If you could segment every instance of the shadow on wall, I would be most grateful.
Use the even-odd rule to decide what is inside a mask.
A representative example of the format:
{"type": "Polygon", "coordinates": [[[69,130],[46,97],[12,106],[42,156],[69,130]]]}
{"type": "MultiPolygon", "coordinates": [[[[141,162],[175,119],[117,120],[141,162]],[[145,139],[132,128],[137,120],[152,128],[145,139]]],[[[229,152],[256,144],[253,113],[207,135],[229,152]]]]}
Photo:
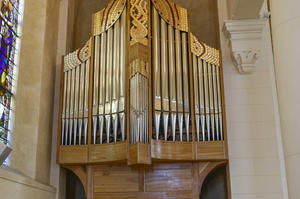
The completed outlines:
{"type": "Polygon", "coordinates": [[[226,166],[218,168],[208,175],[205,180],[203,184],[200,196],[200,199],[227,199],[227,187],[226,170],[226,166]]]}
{"type": "Polygon", "coordinates": [[[66,170],[66,199],[86,199],[85,195],[84,188],[79,178],[72,172],[68,170],[66,170]]]}

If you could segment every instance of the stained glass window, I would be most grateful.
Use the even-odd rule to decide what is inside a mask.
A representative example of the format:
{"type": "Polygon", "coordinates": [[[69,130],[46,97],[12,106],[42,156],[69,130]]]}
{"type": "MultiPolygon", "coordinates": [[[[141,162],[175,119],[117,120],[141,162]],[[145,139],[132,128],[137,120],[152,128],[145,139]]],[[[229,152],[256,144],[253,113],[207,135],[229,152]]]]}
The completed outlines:
{"type": "Polygon", "coordinates": [[[0,8],[1,6],[0,15],[0,141],[6,144],[9,142],[9,138],[11,133],[13,122],[14,101],[14,97],[17,69],[19,52],[20,42],[20,26],[22,17],[21,8],[23,8],[23,4],[22,0],[0,0],[0,8]]]}

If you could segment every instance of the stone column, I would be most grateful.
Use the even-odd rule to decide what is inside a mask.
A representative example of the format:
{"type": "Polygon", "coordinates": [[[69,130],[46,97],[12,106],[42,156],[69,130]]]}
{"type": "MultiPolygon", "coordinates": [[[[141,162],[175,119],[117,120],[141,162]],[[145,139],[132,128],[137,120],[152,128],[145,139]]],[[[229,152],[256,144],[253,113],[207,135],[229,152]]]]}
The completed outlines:
{"type": "Polygon", "coordinates": [[[300,164],[300,120],[299,116],[300,112],[300,84],[299,80],[300,70],[300,46],[299,48],[300,40],[300,14],[299,9],[300,5],[300,1],[294,0],[272,0],[270,5],[271,11],[273,41],[275,65],[276,81],[278,94],[279,108],[281,122],[283,142],[284,152],[286,163],[287,179],[289,195],[289,199],[296,199],[300,198],[300,191],[299,186],[300,172],[299,168],[300,164]]]}

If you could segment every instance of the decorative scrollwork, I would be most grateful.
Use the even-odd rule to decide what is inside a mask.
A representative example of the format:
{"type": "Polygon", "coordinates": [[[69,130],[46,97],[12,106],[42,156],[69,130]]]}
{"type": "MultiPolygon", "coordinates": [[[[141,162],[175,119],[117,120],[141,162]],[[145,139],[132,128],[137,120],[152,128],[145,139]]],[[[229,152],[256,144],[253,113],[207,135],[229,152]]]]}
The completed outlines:
{"type": "Polygon", "coordinates": [[[152,0],[153,3],[158,12],[163,19],[168,23],[178,29],[182,31],[188,32],[188,14],[187,9],[180,7],[170,0],[152,0]]]}
{"type": "Polygon", "coordinates": [[[90,58],[91,54],[91,39],[89,39],[82,48],[78,49],[75,51],[71,53],[70,53],[64,57],[64,70],[67,71],[71,69],[73,69],[77,67],[82,63],[88,59],[90,58]]]}
{"type": "Polygon", "coordinates": [[[118,20],[122,13],[124,9],[126,4],[126,0],[111,0],[106,8],[105,8],[98,12],[94,14],[94,22],[93,26],[94,32],[94,36],[100,34],[114,25],[114,23],[118,20]]]}
{"type": "Polygon", "coordinates": [[[191,35],[191,49],[192,53],[204,60],[212,64],[217,65],[219,66],[220,58],[219,50],[216,49],[211,47],[206,44],[201,42],[192,34],[191,35]]]}
{"type": "Polygon", "coordinates": [[[192,53],[193,53],[197,56],[202,56],[204,54],[205,50],[205,46],[192,34],[191,35],[191,49],[192,53]]]}
{"type": "Polygon", "coordinates": [[[130,16],[131,20],[130,31],[130,45],[132,45],[136,43],[140,43],[146,46],[148,46],[148,37],[147,39],[148,33],[148,5],[147,0],[130,0],[130,16]]]}

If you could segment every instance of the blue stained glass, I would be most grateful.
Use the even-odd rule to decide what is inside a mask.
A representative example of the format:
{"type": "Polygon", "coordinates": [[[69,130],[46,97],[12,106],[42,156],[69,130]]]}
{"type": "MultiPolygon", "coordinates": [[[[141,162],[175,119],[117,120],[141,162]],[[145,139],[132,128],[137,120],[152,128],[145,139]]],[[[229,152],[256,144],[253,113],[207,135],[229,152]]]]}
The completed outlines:
{"type": "Polygon", "coordinates": [[[0,141],[7,143],[8,134],[10,133],[9,124],[10,120],[10,116],[12,108],[11,106],[11,102],[13,95],[12,89],[14,82],[14,72],[16,65],[16,54],[18,50],[16,46],[16,41],[18,38],[18,26],[20,15],[19,6],[20,0],[0,0],[1,4],[0,5],[0,141]]]}

